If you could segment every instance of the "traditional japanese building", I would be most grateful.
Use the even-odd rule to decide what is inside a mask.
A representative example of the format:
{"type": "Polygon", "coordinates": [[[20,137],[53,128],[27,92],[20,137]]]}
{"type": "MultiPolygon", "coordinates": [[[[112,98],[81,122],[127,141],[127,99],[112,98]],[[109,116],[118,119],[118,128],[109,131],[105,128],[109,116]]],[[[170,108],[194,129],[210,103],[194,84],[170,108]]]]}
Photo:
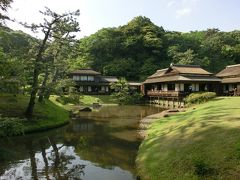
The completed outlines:
{"type": "Polygon", "coordinates": [[[184,97],[189,94],[193,92],[205,91],[209,91],[218,92],[219,88],[219,83],[222,81],[211,73],[203,69],[199,66],[193,65],[175,65],[171,64],[169,68],[158,70],[152,75],[147,78],[143,83],[143,93],[150,97],[184,97]]]}
{"type": "Polygon", "coordinates": [[[79,92],[85,94],[109,94],[110,92],[110,83],[117,82],[118,80],[116,77],[112,76],[102,76],[101,73],[95,71],[91,69],[80,69],[70,73],[70,77],[75,81],[77,85],[76,87],[79,92]]]}
{"type": "MultiPolygon", "coordinates": [[[[91,69],[80,69],[70,73],[70,77],[75,81],[77,85],[76,87],[78,91],[79,92],[85,94],[110,94],[112,90],[110,88],[110,84],[118,81],[118,78],[114,76],[106,76],[100,75],[102,74],[91,69]]],[[[135,82],[129,82],[129,88],[130,92],[140,92],[141,83],[135,82]]]]}
{"type": "Polygon", "coordinates": [[[237,65],[232,65],[228,66],[217,74],[215,75],[220,78],[221,78],[222,88],[222,94],[225,95],[240,95],[240,64],[235,64],[237,65]]]}

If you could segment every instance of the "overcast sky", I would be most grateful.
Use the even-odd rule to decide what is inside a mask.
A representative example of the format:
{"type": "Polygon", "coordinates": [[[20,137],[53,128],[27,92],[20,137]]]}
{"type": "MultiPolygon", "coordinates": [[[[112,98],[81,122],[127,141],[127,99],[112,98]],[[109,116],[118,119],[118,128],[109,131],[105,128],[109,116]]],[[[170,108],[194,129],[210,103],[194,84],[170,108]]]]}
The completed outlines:
{"type": "MultiPolygon", "coordinates": [[[[133,18],[140,15],[145,16],[151,19],[151,21],[159,26],[163,26],[164,29],[185,32],[197,30],[205,30],[208,28],[218,28],[224,31],[240,30],[240,0],[66,0],[14,0],[12,7],[8,12],[9,16],[19,21],[31,23],[34,22],[40,22],[42,18],[39,13],[39,10],[44,10],[45,5],[54,11],[59,12],[74,11],[72,10],[80,9],[81,14],[79,20],[81,31],[78,37],[81,37],[89,35],[104,27],[117,27],[125,24],[133,18]]],[[[7,23],[11,28],[16,30],[18,29],[26,31],[20,26],[15,23],[7,23]]]]}

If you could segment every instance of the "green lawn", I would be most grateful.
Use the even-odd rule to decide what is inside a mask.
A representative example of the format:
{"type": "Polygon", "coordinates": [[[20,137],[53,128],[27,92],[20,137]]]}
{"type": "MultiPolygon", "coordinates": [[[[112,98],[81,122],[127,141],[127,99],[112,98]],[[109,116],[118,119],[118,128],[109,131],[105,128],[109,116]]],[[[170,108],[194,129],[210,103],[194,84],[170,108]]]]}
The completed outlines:
{"type": "MultiPolygon", "coordinates": [[[[36,103],[33,117],[31,121],[24,121],[24,129],[25,133],[40,131],[49,129],[63,125],[69,122],[69,112],[64,109],[58,106],[52,102],[48,100],[45,100],[44,103],[38,103],[36,99],[36,103]]],[[[29,100],[29,96],[18,95],[15,98],[13,95],[5,94],[0,94],[0,113],[2,116],[11,117],[17,117],[24,118],[24,113],[26,109],[29,100]]]]}
{"type": "Polygon", "coordinates": [[[196,106],[196,109],[191,108],[186,112],[177,114],[169,117],[163,118],[152,124],[148,131],[149,135],[142,143],[139,150],[136,162],[139,175],[144,179],[185,179],[240,179],[240,97],[228,97],[222,98],[220,97],[215,100],[196,106]]]}

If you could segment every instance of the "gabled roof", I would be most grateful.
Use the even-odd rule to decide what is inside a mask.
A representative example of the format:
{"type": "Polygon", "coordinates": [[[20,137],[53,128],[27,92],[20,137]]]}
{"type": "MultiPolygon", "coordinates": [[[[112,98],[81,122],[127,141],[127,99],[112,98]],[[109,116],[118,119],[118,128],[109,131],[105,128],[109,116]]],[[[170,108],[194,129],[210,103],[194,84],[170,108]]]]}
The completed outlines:
{"type": "Polygon", "coordinates": [[[167,82],[174,82],[178,81],[179,83],[179,81],[186,82],[219,82],[222,80],[213,76],[194,76],[184,75],[186,76],[182,75],[174,75],[172,76],[163,76],[155,78],[148,79],[143,83],[146,84],[150,83],[167,82]]]}
{"type": "Polygon", "coordinates": [[[209,75],[213,74],[201,68],[200,66],[196,65],[171,65],[165,74],[170,73],[172,71],[173,71],[178,74],[190,74],[205,75],[209,75]]]}
{"type": "Polygon", "coordinates": [[[169,68],[158,70],[152,75],[147,78],[153,78],[165,76],[169,76],[179,74],[184,74],[201,75],[211,75],[213,74],[203,69],[199,66],[195,65],[173,65],[171,64],[169,68]]]}
{"type": "Polygon", "coordinates": [[[152,75],[147,78],[152,78],[161,76],[165,74],[165,73],[168,69],[167,67],[166,69],[162,69],[158,70],[152,75]]]}
{"type": "Polygon", "coordinates": [[[218,77],[222,77],[235,76],[240,76],[240,64],[236,64],[236,65],[225,66],[227,67],[221,71],[215,75],[218,77]]]}
{"type": "Polygon", "coordinates": [[[212,73],[209,72],[203,69],[199,66],[195,65],[175,65],[171,64],[169,68],[165,69],[157,70],[156,73],[155,73],[147,78],[147,79],[144,83],[166,82],[175,81],[220,81],[218,78],[214,77],[212,77],[212,73]]]}
{"type": "Polygon", "coordinates": [[[84,68],[82,69],[76,70],[70,73],[70,74],[75,75],[98,75],[102,74],[89,68],[84,68]]]}

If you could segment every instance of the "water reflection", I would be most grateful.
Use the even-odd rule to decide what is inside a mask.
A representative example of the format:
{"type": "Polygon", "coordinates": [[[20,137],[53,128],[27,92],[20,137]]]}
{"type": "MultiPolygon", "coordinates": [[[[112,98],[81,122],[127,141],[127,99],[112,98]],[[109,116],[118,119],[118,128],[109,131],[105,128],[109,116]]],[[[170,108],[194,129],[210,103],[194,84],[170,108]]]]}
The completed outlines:
{"type": "Polygon", "coordinates": [[[117,114],[117,107],[108,107],[108,113],[105,108],[97,112],[82,114],[80,118],[74,121],[67,126],[55,130],[37,134],[27,135],[24,137],[18,137],[3,139],[0,140],[0,179],[101,179],[105,180],[110,179],[135,179],[135,161],[136,153],[140,142],[137,138],[137,121],[143,116],[157,112],[157,109],[146,107],[136,107],[131,110],[135,116],[129,114],[129,107],[122,108],[121,106],[117,114]],[[143,112],[147,114],[142,115],[143,112]]]}

